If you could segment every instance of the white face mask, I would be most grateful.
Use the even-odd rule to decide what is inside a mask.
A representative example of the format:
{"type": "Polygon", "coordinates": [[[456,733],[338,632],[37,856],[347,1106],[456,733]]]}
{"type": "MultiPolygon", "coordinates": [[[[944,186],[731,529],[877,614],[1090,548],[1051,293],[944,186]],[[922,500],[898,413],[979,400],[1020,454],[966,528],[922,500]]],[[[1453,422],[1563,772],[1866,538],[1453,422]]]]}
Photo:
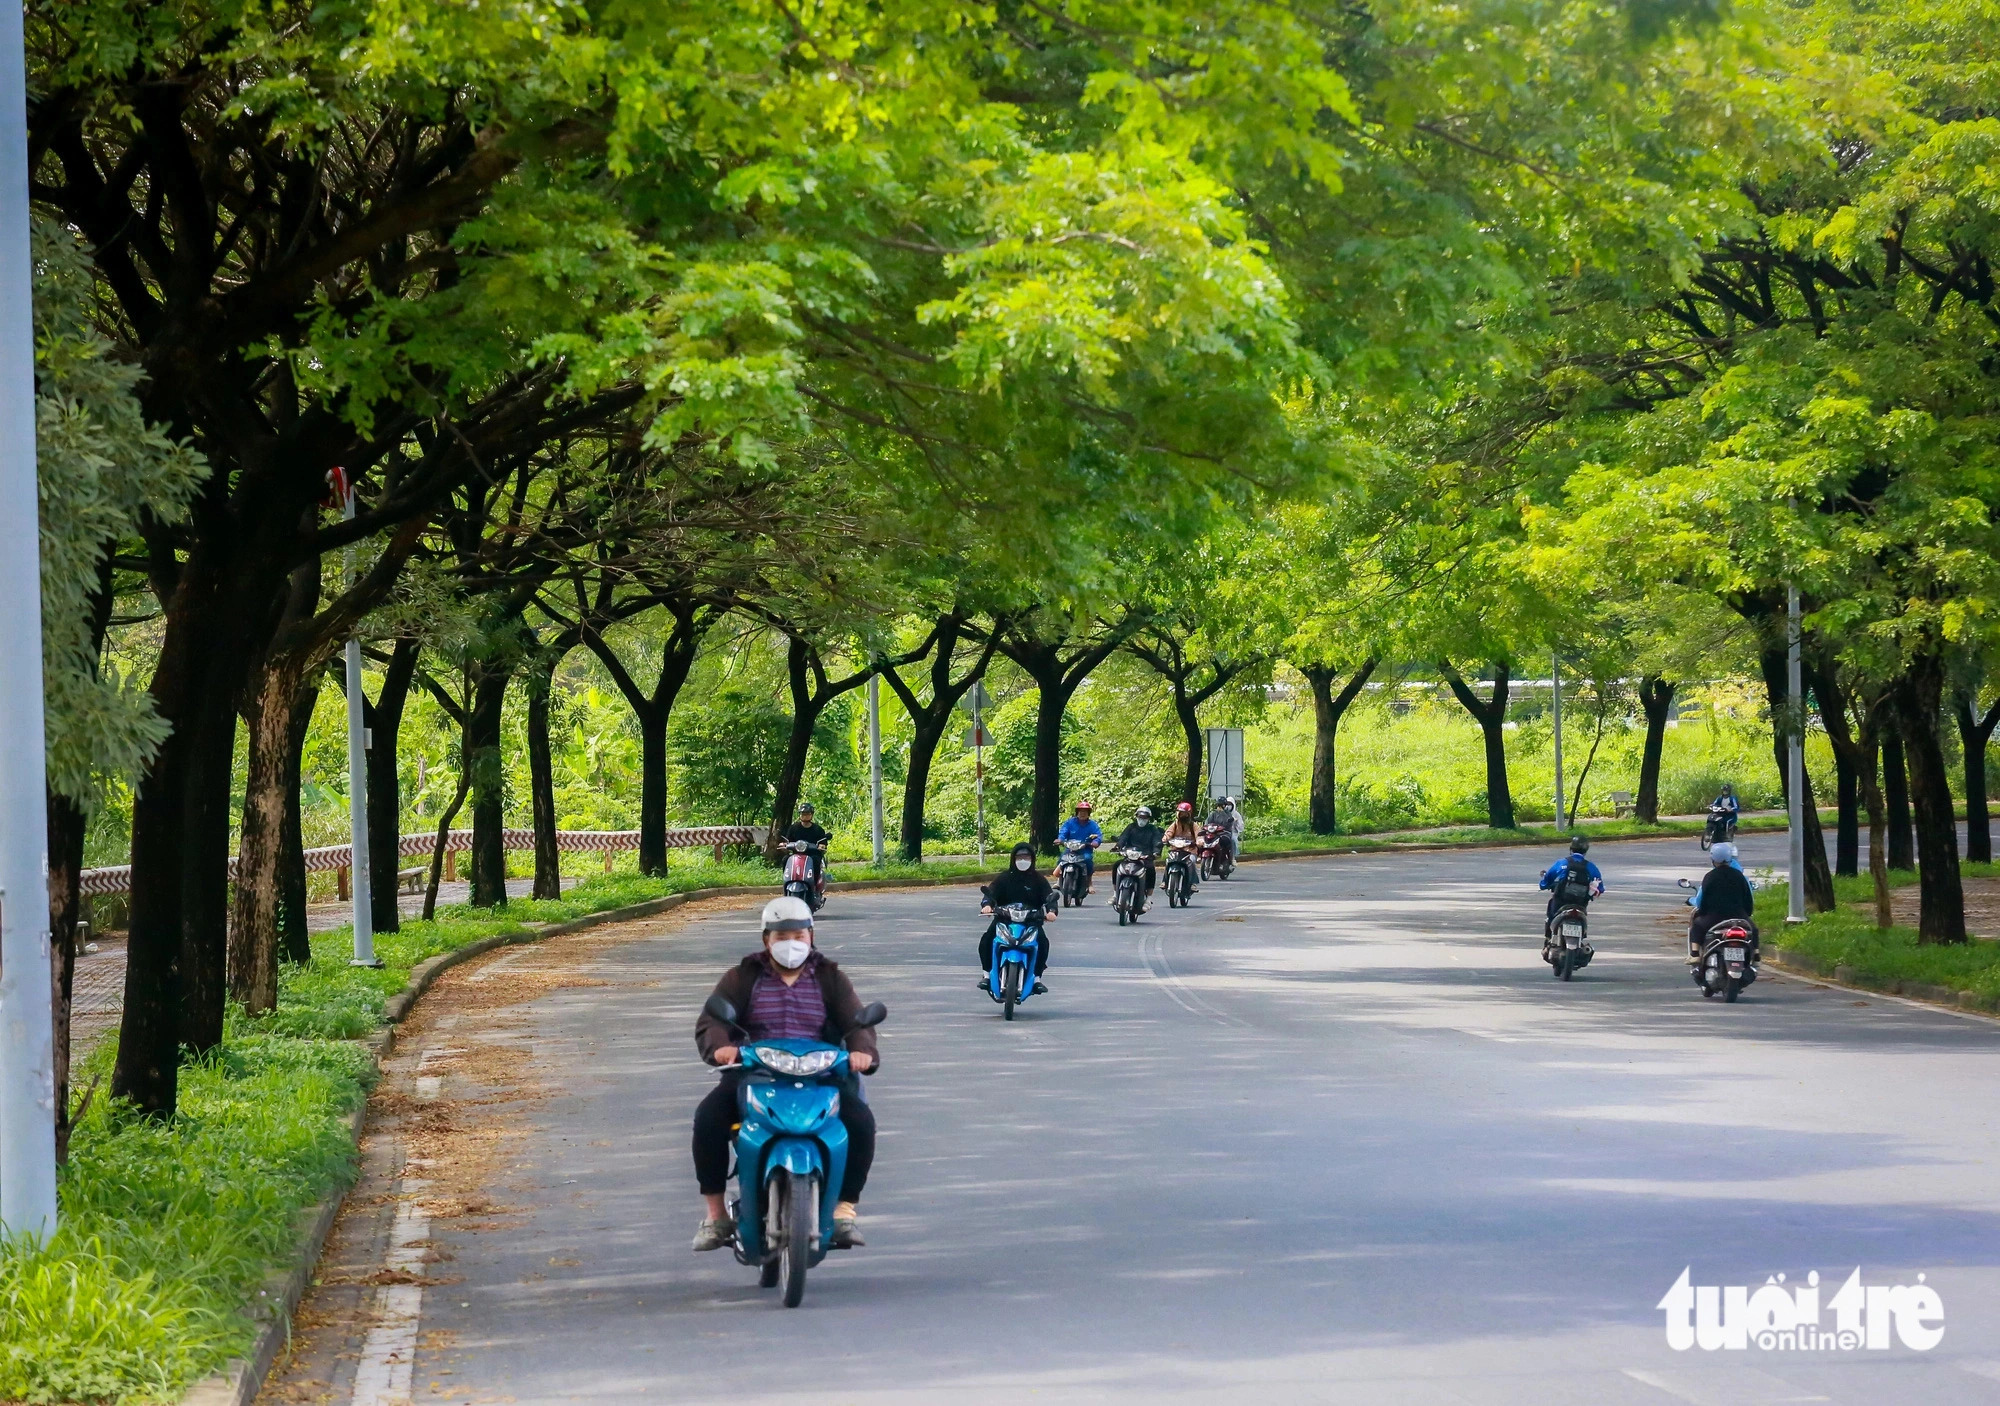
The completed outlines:
{"type": "Polygon", "coordinates": [[[1032,868],[1033,862],[1031,858],[1027,857],[1021,857],[1014,860],[1014,867],[1018,870],[1025,872],[1032,868]]]}
{"type": "Polygon", "coordinates": [[[809,940],[798,938],[773,939],[769,947],[770,954],[781,967],[790,970],[802,966],[810,954],[813,946],[809,940]]]}

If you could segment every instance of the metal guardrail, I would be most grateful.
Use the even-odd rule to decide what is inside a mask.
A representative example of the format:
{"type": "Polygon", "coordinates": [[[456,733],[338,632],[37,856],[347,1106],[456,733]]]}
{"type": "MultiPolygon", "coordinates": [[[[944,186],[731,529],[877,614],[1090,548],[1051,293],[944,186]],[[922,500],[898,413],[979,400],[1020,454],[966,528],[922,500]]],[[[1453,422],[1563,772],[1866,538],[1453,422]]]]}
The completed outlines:
{"type": "MultiPolygon", "coordinates": [[[[668,848],[712,848],[718,850],[733,844],[764,845],[770,832],[767,826],[725,826],[675,829],[665,832],[668,848]]],[[[611,853],[639,848],[639,830],[610,832],[558,831],[557,848],[561,853],[598,852],[611,853]]],[[[80,894],[91,896],[121,894],[130,890],[131,866],[123,865],[83,870],[80,876],[80,894]]],[[[346,844],[306,849],[305,866],[308,872],[341,871],[351,867],[352,846],[346,844]]],[[[400,836],[398,856],[430,859],[438,842],[435,832],[400,836]]],[[[533,850],[535,833],[530,829],[504,829],[502,846],[509,850],[533,850]]],[[[447,856],[471,850],[473,831],[455,829],[447,834],[445,848],[447,856]]],[[[238,861],[233,855],[228,862],[228,877],[235,878],[238,861]]]]}

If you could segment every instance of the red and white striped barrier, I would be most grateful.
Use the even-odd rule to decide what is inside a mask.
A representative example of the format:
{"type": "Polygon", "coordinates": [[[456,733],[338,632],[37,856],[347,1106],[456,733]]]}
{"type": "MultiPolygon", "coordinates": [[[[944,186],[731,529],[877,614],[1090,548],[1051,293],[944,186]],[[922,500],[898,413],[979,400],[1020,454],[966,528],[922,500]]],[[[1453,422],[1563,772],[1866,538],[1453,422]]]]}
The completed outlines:
{"type": "MultiPolygon", "coordinates": [[[[745,843],[763,846],[768,835],[768,826],[719,826],[667,830],[665,839],[668,848],[714,848],[745,843]]],[[[618,852],[639,848],[639,830],[609,832],[558,831],[557,847],[560,852],[618,852]]],[[[79,887],[82,895],[111,895],[130,891],[130,865],[82,870],[79,887]]],[[[352,846],[346,844],[306,849],[304,866],[309,872],[342,871],[351,866],[352,846]]],[[[438,841],[435,832],[400,836],[398,856],[430,858],[438,841]]],[[[504,829],[503,846],[509,850],[533,850],[535,833],[530,829],[504,829]]],[[[449,831],[444,845],[447,855],[470,851],[474,832],[469,830],[449,831]]],[[[229,877],[234,879],[238,861],[232,856],[228,863],[229,877]]]]}

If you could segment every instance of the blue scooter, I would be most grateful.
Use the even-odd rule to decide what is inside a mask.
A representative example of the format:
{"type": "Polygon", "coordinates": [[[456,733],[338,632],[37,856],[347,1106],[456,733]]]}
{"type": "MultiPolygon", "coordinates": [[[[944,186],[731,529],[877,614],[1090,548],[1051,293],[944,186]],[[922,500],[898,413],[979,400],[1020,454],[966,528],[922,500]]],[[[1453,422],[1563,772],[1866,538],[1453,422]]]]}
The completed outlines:
{"type": "MultiPolygon", "coordinates": [[[[860,1096],[844,1047],[814,1040],[788,1039],[746,1042],[738,1054],[744,1071],[738,1087],[739,1122],[734,1147],[739,1196],[729,1207],[736,1224],[735,1255],[739,1263],[758,1266],[760,1287],[783,1286],[783,1306],[796,1307],[802,1301],[808,1268],[820,1264],[832,1242],[834,1210],[845,1170],[849,1138],[838,1116],[843,1085],[854,1098],[860,1096]]],[[[717,994],[704,1003],[705,1013],[742,1033],[735,1006],[717,994]]],[[[876,1001],[863,1007],[849,1031],[876,1026],[886,1019],[886,1006],[876,1001]]]]}
{"type": "Polygon", "coordinates": [[[1017,1006],[1029,999],[1036,984],[1035,970],[1043,942],[1042,924],[1045,918],[1041,910],[1024,904],[1010,904],[997,909],[991,967],[988,975],[987,990],[991,999],[1002,1005],[1005,1020],[1012,1021],[1017,1006]]]}

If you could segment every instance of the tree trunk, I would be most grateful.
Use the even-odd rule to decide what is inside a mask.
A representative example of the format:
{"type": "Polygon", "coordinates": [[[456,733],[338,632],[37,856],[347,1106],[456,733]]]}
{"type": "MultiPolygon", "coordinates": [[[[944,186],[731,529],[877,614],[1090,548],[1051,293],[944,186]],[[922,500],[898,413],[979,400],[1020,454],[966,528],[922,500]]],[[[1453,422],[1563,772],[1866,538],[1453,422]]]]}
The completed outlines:
{"type": "Polygon", "coordinates": [[[468,714],[465,736],[466,768],[471,781],[473,825],[470,903],[476,907],[503,908],[506,904],[505,796],[502,730],[504,699],[510,676],[504,666],[482,669],[474,686],[472,706],[468,714]]]}
{"type": "Polygon", "coordinates": [[[415,638],[398,637],[384,671],[376,702],[371,704],[363,697],[363,721],[371,736],[366,759],[372,928],[378,934],[399,931],[398,877],[401,867],[401,814],[399,757],[400,729],[420,652],[420,644],[415,638]]]}
{"type": "Polygon", "coordinates": [[[1917,867],[1907,765],[1899,718],[1892,718],[1882,742],[1885,793],[1889,828],[1888,843],[1888,862],[1891,869],[1910,870],[1917,867]]]}
{"type": "MultiPolygon", "coordinates": [[[[1836,768],[1839,807],[1834,875],[1849,878],[1858,873],[1859,845],[1859,813],[1861,778],[1864,763],[1863,748],[1850,729],[1848,717],[1854,702],[1840,682],[1838,662],[1824,656],[1818,656],[1804,668],[1803,682],[1818,703],[1818,710],[1833,749],[1836,768]]],[[[1873,728],[1865,724],[1862,729],[1872,748],[1873,728]]]]}
{"type": "MultiPolygon", "coordinates": [[[[1810,912],[1829,912],[1836,906],[1832,874],[1829,866],[1809,769],[1801,765],[1805,782],[1802,802],[1805,860],[1805,903],[1810,912]]],[[[1773,725],[1773,745],[1787,806],[1790,800],[1790,770],[1788,762],[1788,662],[1786,649],[1760,650],[1760,664],[1767,690],[1767,702],[1773,725]]]]}
{"type": "Polygon", "coordinates": [[[1330,666],[1310,665],[1300,668],[1311,686],[1315,716],[1315,741],[1310,781],[1309,824],[1313,834],[1338,833],[1336,744],[1338,729],[1345,713],[1377,667],[1377,660],[1367,660],[1336,695],[1332,686],[1338,671],[1330,666]]]}
{"type": "Polygon", "coordinates": [[[1504,721],[1509,699],[1509,668],[1504,664],[1495,664],[1491,698],[1481,701],[1454,668],[1447,664],[1441,669],[1452,692],[1480,726],[1484,737],[1487,783],[1488,826],[1497,829],[1517,829],[1506,764],[1504,721]]]}
{"type": "Polygon", "coordinates": [[[1888,875],[1887,848],[1887,808],[1879,773],[1879,744],[1871,737],[1865,749],[1865,764],[1860,774],[1860,784],[1869,824],[1869,856],[1874,905],[1874,924],[1877,929],[1886,929],[1893,924],[1893,900],[1888,875]]]}
{"type": "Polygon", "coordinates": [[[1844,752],[1835,751],[1837,790],[1837,825],[1834,872],[1836,877],[1853,877],[1858,873],[1859,851],[1859,775],[1844,752]]]}
{"type": "Polygon", "coordinates": [[[666,817],[667,776],[666,772],[667,714],[648,704],[642,709],[635,709],[641,740],[641,786],[638,866],[640,874],[652,877],[662,876],[667,872],[666,817]]]}
{"type": "Polygon", "coordinates": [[[560,854],[557,845],[557,819],[550,734],[550,708],[553,672],[561,660],[552,653],[532,667],[526,679],[528,691],[527,738],[531,781],[532,819],[534,835],[534,899],[555,899],[561,896],[560,854]]]}
{"type": "Polygon", "coordinates": [[[434,920],[439,887],[451,829],[470,791],[471,777],[469,768],[461,771],[455,794],[440,819],[430,863],[421,917],[426,922],[434,920]]]}
{"type": "Polygon", "coordinates": [[[248,737],[248,758],[235,882],[234,915],[227,942],[229,996],[253,1017],[274,1011],[277,1002],[278,916],[292,713],[305,660],[283,653],[266,661],[254,674],[245,708],[248,737]]]}
{"type": "Polygon", "coordinates": [[[1677,684],[1658,675],[1650,675],[1641,680],[1639,697],[1646,722],[1646,733],[1635,806],[1636,817],[1645,824],[1657,824],[1659,820],[1659,782],[1666,726],[1677,684]]]}
{"type": "Polygon", "coordinates": [[[1175,679],[1172,683],[1173,707],[1184,734],[1185,748],[1184,776],[1180,799],[1192,806],[1199,803],[1204,749],[1197,704],[1190,698],[1182,682],[1175,679]]]}
{"type": "Polygon", "coordinates": [[[1995,724],[2000,722],[2000,700],[1982,719],[1975,711],[1975,698],[1962,693],[1955,700],[1955,714],[1962,747],[1968,832],[1965,858],[1972,863],[1990,863],[1992,859],[1991,828],[1986,779],[1986,751],[1995,724]]]}
{"type": "Polygon", "coordinates": [[[1943,666],[1936,653],[1918,654],[1895,690],[1896,710],[1906,746],[1918,855],[1920,902],[1919,942],[1923,944],[1963,944],[1967,939],[1954,807],[1941,737],[1943,666]]]}
{"type": "Polygon", "coordinates": [[[301,965],[311,961],[308,915],[308,883],[303,850],[301,802],[303,749],[307,739],[320,690],[321,671],[315,669],[301,684],[293,702],[288,723],[283,821],[279,841],[278,874],[278,954],[281,962],[301,965]]]}
{"type": "Polygon", "coordinates": [[[71,1128],[69,1086],[76,929],[82,903],[79,888],[87,820],[80,806],[68,798],[51,792],[46,799],[50,930],[52,953],[53,1085],[56,1158],[58,1165],[66,1162],[71,1128]]]}
{"type": "Polygon", "coordinates": [[[817,720],[834,693],[823,688],[816,697],[812,689],[811,648],[804,640],[792,636],[787,647],[787,672],[792,714],[786,752],[775,782],[773,805],[773,823],[767,850],[774,859],[779,836],[792,822],[797,806],[817,720]]]}
{"type": "Polygon", "coordinates": [[[906,862],[921,863],[928,781],[937,751],[950,727],[951,715],[948,707],[941,714],[921,716],[912,712],[913,735],[908,754],[899,831],[900,855],[906,862]]]}
{"type": "Polygon", "coordinates": [[[583,643],[603,664],[634,713],[641,737],[641,786],[638,864],[641,874],[659,877],[667,872],[667,831],[666,737],[672,711],[695,661],[702,638],[718,616],[696,598],[678,597],[664,601],[676,621],[663,647],[660,675],[650,693],[640,688],[613,649],[593,627],[578,625],[583,643]]]}

